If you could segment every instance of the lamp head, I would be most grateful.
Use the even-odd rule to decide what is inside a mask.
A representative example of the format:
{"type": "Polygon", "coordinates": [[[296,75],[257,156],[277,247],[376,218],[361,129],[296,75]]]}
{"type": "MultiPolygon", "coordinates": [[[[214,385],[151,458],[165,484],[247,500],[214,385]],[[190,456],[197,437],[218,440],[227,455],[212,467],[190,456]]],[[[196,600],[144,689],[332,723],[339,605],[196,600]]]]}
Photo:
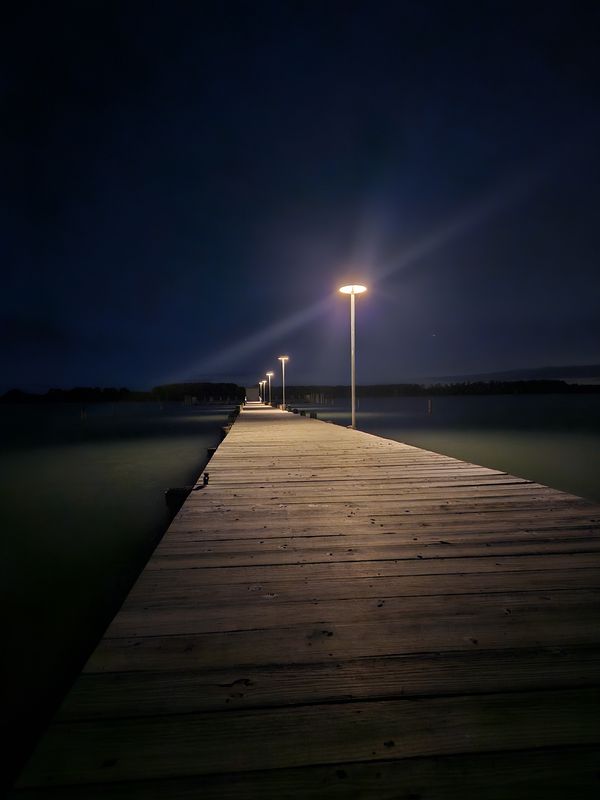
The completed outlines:
{"type": "Polygon", "coordinates": [[[367,291],[367,287],[363,285],[357,284],[352,284],[350,285],[346,285],[339,288],[339,292],[346,294],[358,294],[367,291]]]}
{"type": "Polygon", "coordinates": [[[279,356],[278,359],[279,360],[283,362],[289,360],[289,356],[285,355],[281,356],[279,356]]]}
{"type": "Polygon", "coordinates": [[[274,373],[273,371],[270,371],[266,373],[267,377],[273,377],[274,373]]]}

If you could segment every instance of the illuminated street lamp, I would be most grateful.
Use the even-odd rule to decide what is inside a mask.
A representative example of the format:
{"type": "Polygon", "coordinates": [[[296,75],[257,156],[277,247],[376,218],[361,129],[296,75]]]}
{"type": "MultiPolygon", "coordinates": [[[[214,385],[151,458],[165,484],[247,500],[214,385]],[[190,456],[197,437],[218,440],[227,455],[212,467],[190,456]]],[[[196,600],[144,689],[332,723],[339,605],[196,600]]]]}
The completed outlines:
{"type": "Polygon", "coordinates": [[[340,287],[339,292],[350,295],[350,317],[351,339],[351,428],[356,429],[356,398],[355,375],[355,295],[366,291],[368,287],[353,284],[340,287]]]}
{"type": "Polygon", "coordinates": [[[271,383],[271,378],[273,377],[274,373],[275,372],[270,371],[266,373],[268,380],[269,400],[269,404],[273,403],[272,402],[271,383]]]}
{"type": "Polygon", "coordinates": [[[264,386],[266,383],[266,379],[265,381],[264,379],[259,381],[260,400],[264,402],[264,386]]]}
{"type": "Polygon", "coordinates": [[[282,405],[284,410],[286,405],[285,400],[285,363],[289,360],[289,356],[285,355],[283,356],[279,356],[277,359],[281,361],[282,369],[282,397],[283,401],[282,405]]]}

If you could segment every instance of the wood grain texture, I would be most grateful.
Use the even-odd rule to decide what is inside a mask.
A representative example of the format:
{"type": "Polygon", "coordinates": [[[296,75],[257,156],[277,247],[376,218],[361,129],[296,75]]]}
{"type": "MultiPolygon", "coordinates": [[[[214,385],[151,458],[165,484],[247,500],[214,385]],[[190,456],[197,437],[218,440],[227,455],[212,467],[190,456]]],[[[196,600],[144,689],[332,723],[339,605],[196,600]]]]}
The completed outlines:
{"type": "Polygon", "coordinates": [[[266,770],[331,763],[424,757],[462,753],[528,749],[535,747],[591,745],[598,743],[600,724],[598,716],[600,689],[552,690],[550,703],[546,692],[509,693],[314,705],[220,713],[165,715],[157,717],[60,723],[50,728],[43,745],[32,757],[31,769],[44,783],[108,783],[116,781],[256,770],[257,765],[266,770]]]}
{"type": "Polygon", "coordinates": [[[399,760],[360,762],[238,773],[220,773],[197,776],[118,782],[107,784],[66,785],[41,789],[23,789],[14,795],[21,800],[36,800],[41,797],[56,800],[127,800],[264,800],[299,798],[306,800],[364,800],[371,797],[380,800],[463,800],[467,798],[491,800],[529,800],[533,797],[547,800],[584,799],[597,797],[600,748],[580,746],[575,748],[551,748],[499,753],[468,754],[399,760]]]}
{"type": "Polygon", "coordinates": [[[191,493],[40,742],[11,796],[18,798],[326,798],[590,797],[597,793],[600,744],[600,506],[517,477],[374,436],[260,406],[246,407],[209,463],[209,486],[191,493]]]}

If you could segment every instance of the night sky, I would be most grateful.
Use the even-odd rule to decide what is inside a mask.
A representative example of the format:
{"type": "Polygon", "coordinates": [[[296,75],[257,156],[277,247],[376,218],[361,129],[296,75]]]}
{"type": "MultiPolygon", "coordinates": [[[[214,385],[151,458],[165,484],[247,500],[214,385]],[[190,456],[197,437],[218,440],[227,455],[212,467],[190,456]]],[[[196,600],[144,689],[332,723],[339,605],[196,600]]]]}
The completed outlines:
{"type": "Polygon", "coordinates": [[[600,362],[600,44],[600,2],[317,2],[65,1],[19,2],[5,7],[1,48],[2,278],[0,297],[1,389],[83,385],[145,387],[183,379],[253,381],[279,366],[275,356],[289,352],[289,383],[349,382],[349,301],[335,291],[344,281],[366,282],[370,292],[357,299],[357,380],[369,383],[529,367],[600,362]]]}

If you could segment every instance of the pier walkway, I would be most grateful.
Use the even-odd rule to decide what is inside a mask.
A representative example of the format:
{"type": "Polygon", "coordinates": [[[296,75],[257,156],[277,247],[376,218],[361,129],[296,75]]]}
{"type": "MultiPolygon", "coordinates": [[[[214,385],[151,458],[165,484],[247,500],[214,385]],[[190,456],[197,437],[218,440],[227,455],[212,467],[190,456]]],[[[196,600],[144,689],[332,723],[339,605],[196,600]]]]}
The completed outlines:
{"type": "Polygon", "coordinates": [[[357,431],[258,405],[244,409],[209,464],[209,485],[190,494],[41,741],[12,795],[16,798],[105,798],[235,800],[303,798],[412,798],[578,798],[598,796],[600,753],[600,506],[523,479],[357,431]]]}

